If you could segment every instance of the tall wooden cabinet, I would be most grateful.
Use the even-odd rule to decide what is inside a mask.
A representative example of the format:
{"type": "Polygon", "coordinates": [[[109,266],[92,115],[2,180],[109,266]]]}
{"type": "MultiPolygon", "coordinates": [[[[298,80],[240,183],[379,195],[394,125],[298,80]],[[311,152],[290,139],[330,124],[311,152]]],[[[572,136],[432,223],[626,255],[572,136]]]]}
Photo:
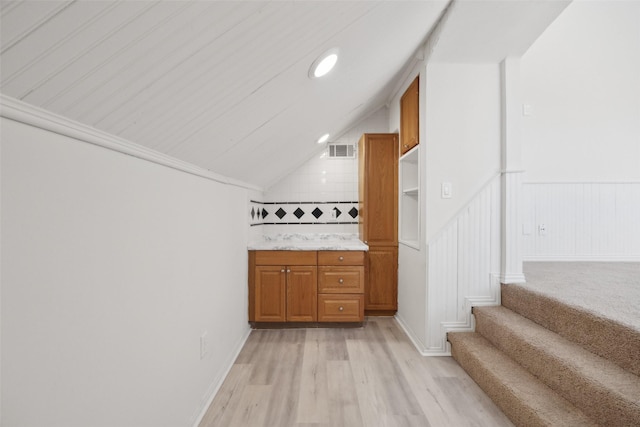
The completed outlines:
{"type": "Polygon", "coordinates": [[[365,315],[393,315],[397,310],[398,227],[398,159],[399,153],[398,134],[364,134],[359,141],[359,214],[360,218],[359,227],[360,239],[369,245],[369,250],[367,256],[368,282],[365,288],[365,315]]]}

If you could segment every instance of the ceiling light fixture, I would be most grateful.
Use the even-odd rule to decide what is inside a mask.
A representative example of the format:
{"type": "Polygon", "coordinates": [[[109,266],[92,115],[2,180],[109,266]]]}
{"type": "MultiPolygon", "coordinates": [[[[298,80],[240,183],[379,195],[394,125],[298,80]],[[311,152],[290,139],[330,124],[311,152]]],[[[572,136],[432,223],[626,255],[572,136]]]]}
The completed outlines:
{"type": "Polygon", "coordinates": [[[338,48],[332,48],[321,55],[313,62],[309,70],[309,78],[318,78],[324,76],[332,70],[336,64],[338,59],[338,48]]]}
{"type": "Polygon", "coordinates": [[[318,139],[317,142],[319,144],[326,143],[324,142],[328,141],[330,135],[328,133],[326,134],[325,134],[318,139]]]}

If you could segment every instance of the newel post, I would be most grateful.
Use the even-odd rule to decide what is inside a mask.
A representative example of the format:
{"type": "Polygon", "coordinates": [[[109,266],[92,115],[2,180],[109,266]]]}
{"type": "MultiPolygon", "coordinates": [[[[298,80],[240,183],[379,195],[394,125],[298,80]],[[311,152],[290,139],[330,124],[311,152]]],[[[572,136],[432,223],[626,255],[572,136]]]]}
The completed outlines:
{"type": "Polygon", "coordinates": [[[501,260],[500,283],[524,283],[522,237],[522,178],[523,174],[522,165],[522,121],[520,85],[520,58],[505,58],[501,64],[501,121],[502,125],[501,134],[501,165],[502,169],[501,178],[501,260]]]}

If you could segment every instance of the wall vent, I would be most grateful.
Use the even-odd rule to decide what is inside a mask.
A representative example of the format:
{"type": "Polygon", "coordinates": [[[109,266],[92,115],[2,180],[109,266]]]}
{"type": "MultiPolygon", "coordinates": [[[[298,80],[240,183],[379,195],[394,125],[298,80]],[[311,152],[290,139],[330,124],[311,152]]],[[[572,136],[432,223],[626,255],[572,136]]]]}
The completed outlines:
{"type": "Polygon", "coordinates": [[[353,144],[328,144],[329,154],[329,158],[355,158],[355,148],[353,144]]]}

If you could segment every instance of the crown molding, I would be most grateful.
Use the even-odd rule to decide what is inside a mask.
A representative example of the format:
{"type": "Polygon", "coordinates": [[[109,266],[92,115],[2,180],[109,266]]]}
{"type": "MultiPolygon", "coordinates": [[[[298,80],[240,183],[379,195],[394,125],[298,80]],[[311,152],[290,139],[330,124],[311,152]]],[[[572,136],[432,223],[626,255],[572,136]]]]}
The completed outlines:
{"type": "Polygon", "coordinates": [[[0,93],[0,116],[12,120],[41,129],[128,155],[176,170],[220,183],[251,190],[264,191],[264,189],[247,183],[224,176],[149,148],[53,113],[0,93]]]}

